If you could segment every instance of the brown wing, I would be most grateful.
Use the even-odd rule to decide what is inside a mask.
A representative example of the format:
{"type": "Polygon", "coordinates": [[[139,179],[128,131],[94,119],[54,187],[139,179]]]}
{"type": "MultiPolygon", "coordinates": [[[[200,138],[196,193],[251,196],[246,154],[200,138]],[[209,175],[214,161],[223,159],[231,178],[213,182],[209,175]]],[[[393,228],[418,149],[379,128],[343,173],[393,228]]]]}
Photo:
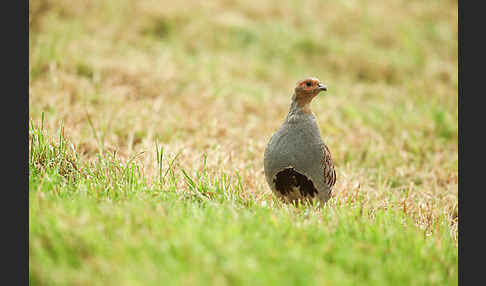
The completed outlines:
{"type": "Polygon", "coordinates": [[[323,149],[324,157],[324,162],[323,160],[324,168],[324,177],[327,183],[331,190],[334,185],[336,181],[336,174],[331,154],[327,146],[324,143],[324,151],[323,149]]]}

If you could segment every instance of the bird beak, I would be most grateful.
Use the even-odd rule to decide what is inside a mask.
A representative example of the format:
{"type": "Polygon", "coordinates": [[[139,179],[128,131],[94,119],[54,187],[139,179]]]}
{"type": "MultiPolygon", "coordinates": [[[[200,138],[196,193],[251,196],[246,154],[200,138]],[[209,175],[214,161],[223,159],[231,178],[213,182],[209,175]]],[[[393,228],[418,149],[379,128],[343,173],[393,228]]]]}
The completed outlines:
{"type": "Polygon", "coordinates": [[[320,83],[319,82],[318,90],[321,91],[327,91],[327,88],[324,84],[320,83]]]}

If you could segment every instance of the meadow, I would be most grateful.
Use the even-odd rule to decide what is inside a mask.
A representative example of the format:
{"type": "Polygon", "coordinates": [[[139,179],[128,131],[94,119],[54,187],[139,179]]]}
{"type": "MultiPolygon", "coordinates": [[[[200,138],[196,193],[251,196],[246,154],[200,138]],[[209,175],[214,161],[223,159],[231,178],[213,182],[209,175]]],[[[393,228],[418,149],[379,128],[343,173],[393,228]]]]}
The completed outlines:
{"type": "Polygon", "coordinates": [[[135,0],[101,1],[29,0],[29,279],[31,285],[457,285],[458,169],[458,25],[457,1],[323,1],[231,0],[197,1],[135,0]],[[311,106],[336,166],[337,179],[333,195],[324,207],[287,205],[278,201],[267,186],[263,171],[263,153],[267,142],[285,118],[296,81],[312,75],[326,83],[328,91],[314,100],[311,106]]]}

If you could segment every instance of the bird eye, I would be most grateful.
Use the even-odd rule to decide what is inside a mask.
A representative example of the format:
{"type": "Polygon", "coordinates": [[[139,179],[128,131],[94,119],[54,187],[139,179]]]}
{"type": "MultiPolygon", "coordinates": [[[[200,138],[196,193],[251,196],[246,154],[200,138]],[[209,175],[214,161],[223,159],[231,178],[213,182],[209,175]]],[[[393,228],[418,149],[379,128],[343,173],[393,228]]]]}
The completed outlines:
{"type": "Polygon", "coordinates": [[[306,82],[306,86],[309,87],[311,86],[311,82],[306,82]]]}

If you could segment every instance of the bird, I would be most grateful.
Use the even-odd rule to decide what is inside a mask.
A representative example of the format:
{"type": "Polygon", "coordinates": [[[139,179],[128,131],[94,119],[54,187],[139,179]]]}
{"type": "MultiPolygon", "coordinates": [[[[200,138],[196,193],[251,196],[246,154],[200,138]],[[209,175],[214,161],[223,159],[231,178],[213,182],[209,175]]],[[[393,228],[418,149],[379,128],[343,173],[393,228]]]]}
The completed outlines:
{"type": "Polygon", "coordinates": [[[315,77],[307,77],[297,82],[292,96],[289,112],[280,127],[271,137],[264,151],[264,171],[266,180],[273,193],[284,202],[295,204],[313,202],[316,198],[323,206],[329,199],[336,181],[336,173],[334,164],[329,150],[322,138],[316,117],[310,108],[311,101],[321,92],[327,91],[327,86],[315,77]]]}

